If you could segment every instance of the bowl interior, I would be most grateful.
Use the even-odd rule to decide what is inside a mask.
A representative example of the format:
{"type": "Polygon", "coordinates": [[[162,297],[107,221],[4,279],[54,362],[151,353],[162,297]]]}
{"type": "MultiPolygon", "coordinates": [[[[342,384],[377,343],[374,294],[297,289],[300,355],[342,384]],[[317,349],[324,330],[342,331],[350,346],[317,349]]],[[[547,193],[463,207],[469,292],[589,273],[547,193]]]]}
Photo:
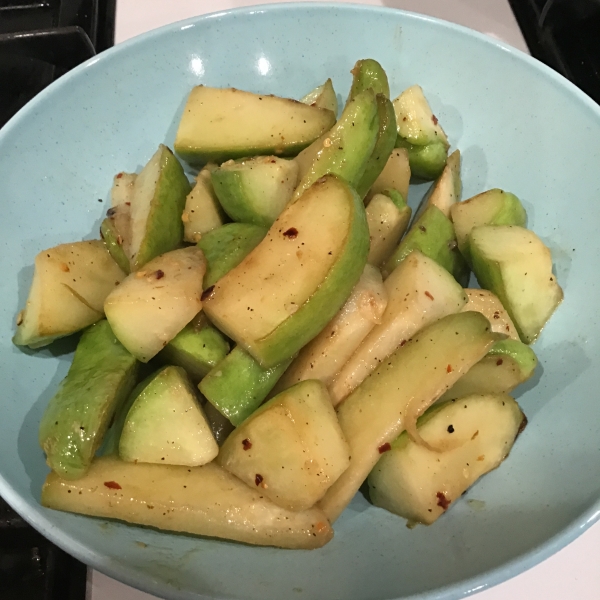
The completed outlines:
{"type": "MultiPolygon", "coordinates": [[[[119,46],[81,67],[44,92],[0,132],[0,195],[5,216],[0,222],[2,302],[0,306],[0,380],[3,389],[0,428],[0,493],[43,533],[81,559],[114,577],[167,598],[328,599],[452,598],[501,580],[527,567],[569,541],[596,517],[600,492],[600,406],[596,398],[600,374],[592,365],[600,356],[600,321],[596,307],[600,245],[599,108],[567,82],[527,57],[459,27],[394,10],[338,5],[305,4],[246,9],[176,24],[119,46]],[[556,272],[566,298],[535,346],[541,364],[536,380],[516,393],[530,423],[505,465],[479,482],[466,496],[486,503],[480,511],[461,500],[436,525],[408,530],[403,520],[371,506],[359,494],[337,523],[335,540],[319,551],[284,551],[170,534],[45,510],[37,504],[46,469],[36,430],[44,407],[68,369],[74,342],[68,339],[38,352],[23,352],[10,344],[16,313],[25,301],[36,252],[59,243],[96,236],[115,172],[136,170],[147,161],[161,141],[171,144],[187,92],[198,83],[299,97],[331,76],[343,103],[351,81],[350,71],[356,59],[376,57],[388,71],[393,95],[415,82],[422,86],[453,145],[463,152],[463,198],[497,186],[519,195],[528,210],[530,225],[553,250],[556,272]]],[[[424,189],[416,187],[411,198],[413,204],[424,189]]]]}

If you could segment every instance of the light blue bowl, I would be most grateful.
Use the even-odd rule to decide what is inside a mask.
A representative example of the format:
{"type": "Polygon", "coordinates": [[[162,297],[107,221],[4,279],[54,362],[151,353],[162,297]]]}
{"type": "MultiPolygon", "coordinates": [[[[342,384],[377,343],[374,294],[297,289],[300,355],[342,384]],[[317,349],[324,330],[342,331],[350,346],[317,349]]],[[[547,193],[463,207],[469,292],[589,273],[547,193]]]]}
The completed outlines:
{"type": "Polygon", "coordinates": [[[175,599],[199,598],[365,600],[400,598],[455,599],[513,576],[561,548],[597,519],[600,509],[600,318],[599,314],[600,219],[600,108],[572,85],[531,58],[461,27],[400,11],[353,6],[306,4],[264,7],[227,12],[166,27],[115,48],[81,66],[39,95],[0,132],[1,264],[0,347],[2,398],[0,425],[0,493],[41,532],[70,553],[107,574],[159,596],[175,599]],[[191,86],[201,83],[300,97],[330,76],[344,99],[355,60],[366,57],[380,59],[389,74],[393,94],[417,82],[424,88],[452,143],[464,153],[464,198],[494,186],[510,190],[524,200],[532,226],[553,250],[558,278],[565,290],[565,300],[535,346],[541,365],[536,382],[517,394],[530,423],[505,465],[479,482],[466,497],[485,501],[485,509],[475,511],[463,499],[431,528],[406,529],[405,522],[357,497],[336,525],[335,540],[319,551],[286,551],[176,535],[45,510],[37,502],[47,469],[36,438],[40,415],[69,366],[73,344],[69,339],[39,352],[23,353],[10,343],[16,313],[25,300],[36,252],[62,242],[94,237],[107,204],[112,177],[119,170],[136,170],[147,161],[161,141],[171,145],[185,98],[191,86]]]}

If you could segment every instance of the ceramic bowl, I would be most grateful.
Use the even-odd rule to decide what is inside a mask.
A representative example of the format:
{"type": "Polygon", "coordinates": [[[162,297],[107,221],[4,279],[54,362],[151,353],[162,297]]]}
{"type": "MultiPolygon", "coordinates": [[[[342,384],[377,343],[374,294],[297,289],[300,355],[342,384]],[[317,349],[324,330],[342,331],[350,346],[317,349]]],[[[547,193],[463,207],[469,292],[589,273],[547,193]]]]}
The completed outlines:
{"type": "MultiPolygon", "coordinates": [[[[110,50],[80,66],[41,93],[0,131],[0,195],[3,217],[0,221],[0,381],[2,389],[0,428],[0,494],[37,529],[71,554],[109,575],[161,597],[172,599],[335,600],[456,599],[517,574],[564,546],[597,518],[600,510],[600,314],[598,310],[600,250],[600,108],[559,75],[524,54],[464,28],[402,11],[347,5],[292,4],[250,8],[201,17],[156,30],[110,50]],[[171,145],[186,96],[193,84],[228,86],[298,98],[331,76],[343,103],[351,82],[350,70],[357,59],[377,58],[387,70],[394,95],[416,82],[422,86],[451,141],[463,154],[463,198],[496,186],[519,195],[529,213],[529,224],[551,248],[565,299],[534,347],[541,363],[536,378],[516,393],[530,423],[504,465],[481,480],[433,526],[408,529],[404,520],[371,505],[359,494],[336,524],[334,541],[316,551],[288,551],[171,534],[43,509],[37,502],[47,469],[36,436],[43,408],[68,370],[74,343],[68,339],[36,352],[25,352],[10,344],[16,315],[26,298],[36,252],[63,242],[97,237],[114,173],[139,169],[162,142],[171,145]]],[[[413,203],[424,190],[420,186],[410,192],[413,203]]]]}

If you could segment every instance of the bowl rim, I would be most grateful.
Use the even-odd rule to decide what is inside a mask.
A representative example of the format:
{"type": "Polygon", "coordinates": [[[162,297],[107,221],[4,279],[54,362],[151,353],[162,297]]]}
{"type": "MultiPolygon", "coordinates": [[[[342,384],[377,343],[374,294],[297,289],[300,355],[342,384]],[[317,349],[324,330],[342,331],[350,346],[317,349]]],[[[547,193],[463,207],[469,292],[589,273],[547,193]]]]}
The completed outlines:
{"type": "MultiPolygon", "coordinates": [[[[424,22],[453,31],[505,52],[551,80],[554,85],[564,88],[600,119],[600,105],[558,72],[526,53],[498,39],[462,25],[427,15],[400,9],[347,2],[321,2],[310,0],[255,5],[217,11],[170,23],[135,36],[108,49],[82,63],[48,86],[17,112],[0,130],[0,147],[9,133],[50,97],[90,68],[116,54],[124,52],[141,42],[160,37],[166,33],[186,30],[208,21],[238,16],[278,12],[333,10],[351,13],[381,13],[389,16],[401,14],[411,20],[424,22]]],[[[463,598],[490,588],[522,573],[548,558],[569,544],[600,519],[600,497],[590,507],[573,520],[558,533],[531,549],[495,567],[468,578],[434,589],[391,600],[449,600],[463,598]]],[[[133,568],[108,559],[63,531],[45,516],[47,509],[40,505],[32,509],[0,472],[0,495],[24,520],[61,549],[98,571],[127,585],[151,594],[167,594],[173,598],[190,598],[189,594],[162,582],[154,582],[147,577],[143,577],[133,568]]],[[[207,600],[214,597],[196,593],[194,598],[207,600]]]]}

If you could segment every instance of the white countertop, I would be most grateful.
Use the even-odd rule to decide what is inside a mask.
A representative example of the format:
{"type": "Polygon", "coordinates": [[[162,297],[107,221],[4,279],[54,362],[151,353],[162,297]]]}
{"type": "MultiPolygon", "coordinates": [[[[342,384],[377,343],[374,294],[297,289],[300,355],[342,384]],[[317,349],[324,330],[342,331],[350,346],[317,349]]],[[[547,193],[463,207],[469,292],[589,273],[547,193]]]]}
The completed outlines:
{"type": "MultiPolygon", "coordinates": [[[[502,584],[473,596],[474,600],[568,600],[600,600],[600,522],[571,544],[547,560],[526,572],[502,584]]],[[[360,0],[364,4],[399,8],[430,15],[461,24],[500,39],[522,50],[528,51],[507,0],[360,0]]],[[[282,0],[152,0],[117,0],[116,43],[157,27],[200,14],[255,4],[275,3],[282,0]]],[[[88,597],[92,600],[150,600],[154,597],[121,584],[95,571],[91,571],[89,576],[88,597]]],[[[346,0],[332,0],[342,2],[346,0]]]]}

